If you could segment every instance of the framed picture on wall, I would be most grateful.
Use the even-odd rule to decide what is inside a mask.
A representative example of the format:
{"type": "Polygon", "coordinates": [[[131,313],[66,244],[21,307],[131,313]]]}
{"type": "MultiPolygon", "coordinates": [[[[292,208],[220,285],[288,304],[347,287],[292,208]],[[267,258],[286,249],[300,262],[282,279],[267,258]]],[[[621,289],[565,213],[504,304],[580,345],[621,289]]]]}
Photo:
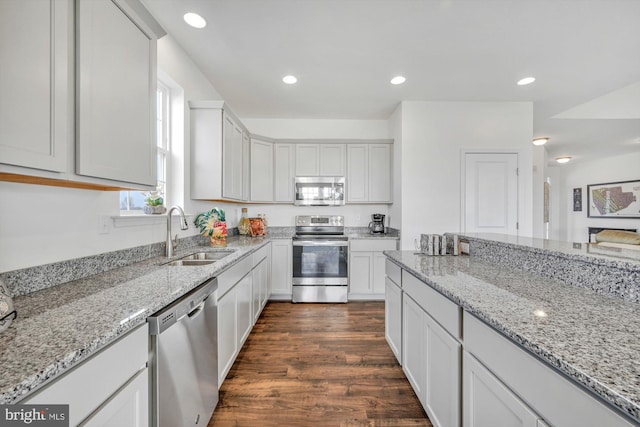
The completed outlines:
{"type": "Polygon", "coordinates": [[[573,191],[573,211],[576,212],[581,212],[582,210],[582,189],[581,187],[579,188],[574,188],[573,191]]]}
{"type": "Polygon", "coordinates": [[[640,218],[640,179],[633,181],[627,181],[587,185],[587,192],[588,206],[587,205],[588,217],[595,218],[632,218],[636,219],[640,218]]]}

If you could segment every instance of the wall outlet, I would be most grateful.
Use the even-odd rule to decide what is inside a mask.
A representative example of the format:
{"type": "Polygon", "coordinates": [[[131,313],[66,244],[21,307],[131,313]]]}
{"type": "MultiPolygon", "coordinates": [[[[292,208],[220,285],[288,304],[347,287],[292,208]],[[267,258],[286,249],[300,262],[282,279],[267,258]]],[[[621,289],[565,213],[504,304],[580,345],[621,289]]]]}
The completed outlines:
{"type": "Polygon", "coordinates": [[[99,218],[99,234],[108,234],[110,233],[110,229],[111,217],[106,215],[101,215],[99,218]]]}
{"type": "Polygon", "coordinates": [[[358,224],[361,219],[361,217],[358,213],[355,218],[355,219],[358,224]]]}

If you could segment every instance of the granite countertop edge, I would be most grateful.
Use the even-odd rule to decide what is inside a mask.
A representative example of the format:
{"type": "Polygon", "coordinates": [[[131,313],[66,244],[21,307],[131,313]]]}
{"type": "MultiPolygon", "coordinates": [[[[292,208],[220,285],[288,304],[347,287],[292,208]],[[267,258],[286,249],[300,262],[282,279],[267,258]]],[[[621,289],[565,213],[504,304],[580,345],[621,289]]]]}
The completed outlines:
{"type": "MultiPolygon", "coordinates": [[[[429,278],[394,254],[400,254],[402,251],[384,251],[385,255],[398,265],[407,270],[417,278],[465,310],[479,319],[515,344],[546,364],[558,371],[563,375],[590,391],[622,412],[633,418],[636,422],[640,421],[640,405],[602,383],[595,378],[586,374],[556,355],[514,330],[504,325],[487,313],[465,300],[452,293],[429,278]]],[[[425,256],[421,254],[413,254],[418,258],[425,256]]]]}
{"type": "MultiPolygon", "coordinates": [[[[144,269],[150,270],[138,277],[118,283],[123,286],[135,283],[139,286],[157,286],[156,280],[162,280],[162,270],[172,269],[176,274],[166,274],[167,280],[178,280],[173,284],[168,285],[173,291],[155,300],[152,306],[128,310],[136,314],[113,322],[114,326],[98,333],[91,340],[63,353],[56,354],[51,357],[52,361],[44,366],[33,367],[30,373],[20,373],[21,380],[15,383],[0,385],[0,404],[9,404],[18,403],[82,362],[138,327],[144,325],[148,317],[211,278],[215,277],[234,264],[278,237],[268,238],[229,238],[227,247],[217,247],[203,246],[178,252],[173,258],[159,257],[136,264],[147,264],[144,269]],[[213,264],[195,267],[175,267],[166,265],[170,260],[177,259],[198,251],[215,251],[235,249],[231,255],[213,264]],[[176,279],[179,269],[185,276],[183,280],[176,279]],[[241,239],[245,243],[238,243],[241,239]]],[[[87,283],[97,276],[106,277],[110,275],[117,275],[119,268],[77,281],[87,283]]],[[[13,328],[25,319],[18,318],[9,328],[13,328]]],[[[6,336],[6,331],[0,337],[0,344],[6,336]]],[[[44,291],[56,291],[53,287],[44,291]]],[[[58,329],[65,328],[58,325],[58,329]]]]}

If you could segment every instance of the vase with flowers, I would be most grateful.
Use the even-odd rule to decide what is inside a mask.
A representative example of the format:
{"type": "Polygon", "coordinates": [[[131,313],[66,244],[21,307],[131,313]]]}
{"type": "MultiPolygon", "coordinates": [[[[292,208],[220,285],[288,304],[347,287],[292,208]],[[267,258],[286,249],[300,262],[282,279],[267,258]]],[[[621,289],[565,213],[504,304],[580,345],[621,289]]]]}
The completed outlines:
{"type": "Polygon", "coordinates": [[[210,238],[210,242],[212,246],[222,246],[226,245],[227,229],[225,213],[223,209],[216,207],[209,211],[200,214],[195,218],[194,223],[199,230],[201,234],[210,238]]]}

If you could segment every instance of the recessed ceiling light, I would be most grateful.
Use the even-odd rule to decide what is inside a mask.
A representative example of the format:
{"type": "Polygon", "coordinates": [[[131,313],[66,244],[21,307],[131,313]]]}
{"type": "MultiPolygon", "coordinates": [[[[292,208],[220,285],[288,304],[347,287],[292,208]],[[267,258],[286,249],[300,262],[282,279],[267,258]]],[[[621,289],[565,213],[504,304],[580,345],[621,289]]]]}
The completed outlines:
{"type": "Polygon", "coordinates": [[[407,79],[403,76],[394,76],[390,81],[390,83],[394,85],[398,85],[403,84],[406,80],[407,79]]]}
{"type": "Polygon", "coordinates": [[[539,146],[546,144],[549,140],[551,138],[545,137],[539,137],[541,138],[536,138],[532,141],[534,145],[539,146]]]}
{"type": "Polygon", "coordinates": [[[559,157],[554,160],[558,161],[556,162],[562,164],[567,163],[573,158],[569,156],[562,156],[564,157],[559,157]]]}
{"type": "Polygon", "coordinates": [[[288,76],[283,77],[282,81],[287,84],[294,84],[297,82],[297,78],[295,76],[291,75],[286,75],[288,76]]]}
{"type": "Polygon", "coordinates": [[[189,12],[184,15],[183,18],[187,24],[195,28],[204,28],[206,25],[206,20],[202,17],[199,15],[195,13],[189,12]]]}
{"type": "Polygon", "coordinates": [[[517,84],[521,86],[530,84],[534,82],[536,80],[535,77],[525,77],[517,82],[517,84]]]}

